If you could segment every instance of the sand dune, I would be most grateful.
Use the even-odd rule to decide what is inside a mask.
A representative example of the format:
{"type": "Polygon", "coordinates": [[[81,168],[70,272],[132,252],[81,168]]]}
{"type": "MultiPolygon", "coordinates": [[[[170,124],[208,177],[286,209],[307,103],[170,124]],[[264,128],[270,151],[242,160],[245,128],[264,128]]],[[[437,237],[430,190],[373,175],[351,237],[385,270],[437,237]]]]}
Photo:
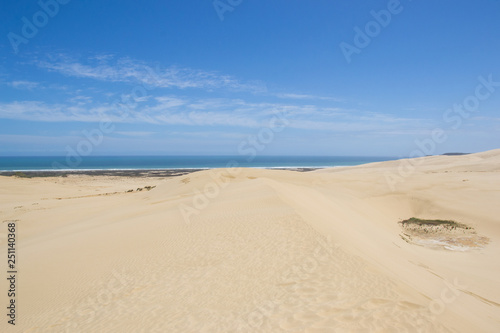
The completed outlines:
{"type": "MultiPolygon", "coordinates": [[[[351,167],[326,169],[304,173],[276,170],[238,169],[211,170],[165,179],[75,176],[64,178],[0,178],[1,257],[6,259],[6,221],[17,221],[19,266],[18,293],[18,316],[15,328],[7,324],[4,314],[0,326],[3,332],[347,332],[499,332],[500,325],[500,150],[463,156],[437,156],[408,161],[394,161],[351,167]],[[471,229],[428,231],[422,238],[397,222],[411,218],[455,220],[471,229]],[[468,236],[481,237],[482,242],[463,241],[468,236]],[[135,191],[147,185],[156,187],[149,191],[135,191]],[[435,246],[445,239],[447,246],[435,246]]],[[[0,285],[3,304],[7,304],[7,282],[4,278],[0,285]]],[[[0,267],[7,272],[6,260],[2,258],[0,267]]]]}

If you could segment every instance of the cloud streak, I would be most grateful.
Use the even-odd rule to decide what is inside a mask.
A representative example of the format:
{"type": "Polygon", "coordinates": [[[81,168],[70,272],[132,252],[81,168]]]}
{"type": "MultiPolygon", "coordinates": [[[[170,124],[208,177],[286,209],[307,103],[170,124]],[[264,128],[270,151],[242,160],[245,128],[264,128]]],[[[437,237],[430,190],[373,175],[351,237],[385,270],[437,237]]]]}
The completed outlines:
{"type": "Polygon", "coordinates": [[[14,82],[10,82],[9,85],[17,89],[21,89],[32,90],[38,87],[39,87],[39,83],[31,81],[12,81],[14,82]]]}
{"type": "Polygon", "coordinates": [[[261,93],[267,90],[264,84],[259,82],[243,82],[228,75],[224,75],[213,71],[209,71],[177,66],[173,66],[165,67],[157,66],[153,68],[146,63],[128,58],[120,58],[116,59],[112,56],[88,58],[84,61],[61,54],[48,56],[44,59],[36,60],[35,63],[39,68],[71,77],[86,78],[111,82],[119,82],[140,84],[153,88],[171,88],[186,89],[191,88],[208,90],[219,89],[226,89],[232,91],[242,91],[256,93],[261,93]]]}
{"type": "MultiPolygon", "coordinates": [[[[392,133],[395,128],[411,133],[423,126],[432,126],[428,121],[421,119],[400,118],[380,113],[368,112],[342,107],[334,107],[340,100],[330,97],[293,93],[269,93],[261,83],[256,84],[243,82],[230,76],[213,72],[173,66],[153,68],[146,63],[128,58],[117,58],[112,55],[90,57],[82,60],[63,54],[46,56],[33,62],[42,70],[58,73],[71,78],[88,79],[114,83],[123,83],[140,85],[148,90],[148,94],[137,99],[129,89],[119,95],[121,100],[113,103],[100,101],[95,89],[91,97],[80,89],[70,98],[58,104],[40,100],[4,102],[0,104],[0,118],[44,122],[79,122],[96,123],[103,120],[127,124],[145,124],[202,128],[252,128],[264,127],[277,111],[286,115],[290,128],[297,130],[347,133],[354,132],[392,133]],[[199,98],[199,91],[189,91],[191,88],[210,92],[209,96],[225,96],[227,91],[239,91],[247,93],[246,98],[199,98]],[[265,102],[271,97],[274,102],[265,102]]],[[[147,132],[142,129],[118,132],[116,134],[131,137],[147,137],[147,132]]],[[[15,81],[18,87],[44,86],[30,81],[15,81]]],[[[118,94],[109,92],[109,98],[118,94]]]]}
{"type": "Polygon", "coordinates": [[[48,122],[98,122],[103,120],[121,123],[192,126],[193,127],[225,127],[256,128],[265,126],[271,117],[277,112],[285,115],[291,128],[307,130],[345,132],[360,131],[368,131],[389,132],[395,128],[402,129],[415,129],[424,124],[425,120],[415,119],[397,118],[387,115],[350,110],[343,110],[336,108],[324,108],[310,105],[302,106],[273,103],[252,103],[239,99],[200,99],[194,100],[169,96],[155,97],[154,103],[146,105],[141,104],[125,113],[121,112],[108,103],[83,106],[79,103],[71,104],[50,104],[39,101],[32,101],[5,103],[0,103],[0,118],[48,122]]]}

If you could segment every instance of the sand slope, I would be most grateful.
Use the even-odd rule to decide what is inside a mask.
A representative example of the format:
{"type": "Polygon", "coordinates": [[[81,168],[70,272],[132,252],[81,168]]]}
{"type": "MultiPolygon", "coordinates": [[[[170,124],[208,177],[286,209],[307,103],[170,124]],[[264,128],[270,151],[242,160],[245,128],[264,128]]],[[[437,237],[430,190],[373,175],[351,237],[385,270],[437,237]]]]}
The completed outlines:
{"type": "MultiPolygon", "coordinates": [[[[302,173],[287,171],[245,169],[203,171],[169,179],[145,179],[102,177],[39,178],[35,179],[0,178],[0,221],[17,220],[19,267],[18,323],[14,329],[3,318],[0,325],[1,332],[463,332],[499,332],[500,322],[500,150],[472,155],[428,157],[411,161],[396,161],[302,173]],[[455,220],[471,226],[476,234],[488,239],[487,245],[439,249],[404,241],[400,221],[412,217],[455,220]],[[126,192],[147,185],[158,186],[150,191],[126,192]]],[[[4,221],[0,231],[0,257],[6,258],[6,225],[4,221]]],[[[6,280],[0,283],[2,304],[6,304],[6,280]]],[[[6,272],[6,260],[1,259],[0,269],[6,272]]]]}

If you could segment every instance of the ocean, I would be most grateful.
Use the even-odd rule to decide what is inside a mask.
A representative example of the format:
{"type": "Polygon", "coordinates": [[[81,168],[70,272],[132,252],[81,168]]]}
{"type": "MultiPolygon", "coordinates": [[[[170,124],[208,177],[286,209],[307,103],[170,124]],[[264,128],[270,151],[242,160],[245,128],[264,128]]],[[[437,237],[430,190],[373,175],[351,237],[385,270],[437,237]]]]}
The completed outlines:
{"type": "Polygon", "coordinates": [[[92,156],[73,158],[69,158],[65,156],[40,156],[38,157],[0,157],[0,171],[36,171],[63,170],[144,170],[167,169],[205,169],[229,167],[278,168],[320,168],[344,166],[350,166],[398,159],[396,157],[336,156],[260,156],[250,159],[246,156],[92,156]]]}

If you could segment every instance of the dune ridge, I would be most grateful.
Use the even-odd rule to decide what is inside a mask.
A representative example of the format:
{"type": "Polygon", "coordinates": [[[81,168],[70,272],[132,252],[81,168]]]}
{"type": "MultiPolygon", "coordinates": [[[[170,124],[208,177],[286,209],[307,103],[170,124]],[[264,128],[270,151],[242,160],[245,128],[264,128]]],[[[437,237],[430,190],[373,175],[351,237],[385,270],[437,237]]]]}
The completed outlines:
{"type": "MultiPolygon", "coordinates": [[[[327,332],[497,332],[500,328],[500,206],[500,149],[464,156],[431,156],[415,160],[382,162],[353,167],[334,168],[302,173],[284,170],[232,169],[207,170],[177,177],[152,179],[80,176],[24,179],[0,177],[1,216],[0,255],[6,257],[6,221],[16,221],[18,226],[19,270],[19,316],[15,331],[31,332],[327,332]],[[477,235],[489,239],[486,245],[474,250],[439,249],[405,242],[399,222],[412,217],[456,221],[472,228],[477,235]],[[388,173],[402,178],[393,189],[387,180],[388,173]],[[145,186],[157,186],[149,191],[126,193],[130,190],[145,186]]],[[[2,305],[5,297],[6,281],[1,281],[2,305]]],[[[0,326],[11,330],[3,319],[0,326]]]]}

